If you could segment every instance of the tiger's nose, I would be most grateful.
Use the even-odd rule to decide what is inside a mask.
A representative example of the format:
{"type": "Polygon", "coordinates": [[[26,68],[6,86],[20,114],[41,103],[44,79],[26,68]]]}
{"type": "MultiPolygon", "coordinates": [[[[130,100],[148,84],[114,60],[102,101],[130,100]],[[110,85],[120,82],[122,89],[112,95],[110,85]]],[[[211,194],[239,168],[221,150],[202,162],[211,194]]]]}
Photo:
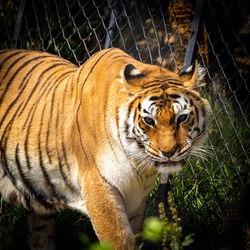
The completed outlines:
{"type": "Polygon", "coordinates": [[[162,154],[167,157],[169,158],[176,152],[174,151],[170,150],[172,151],[162,151],[162,154]]]}
{"type": "Polygon", "coordinates": [[[162,154],[167,157],[169,158],[174,155],[174,154],[177,150],[178,149],[178,145],[177,145],[170,150],[166,151],[162,151],[162,154]]]}

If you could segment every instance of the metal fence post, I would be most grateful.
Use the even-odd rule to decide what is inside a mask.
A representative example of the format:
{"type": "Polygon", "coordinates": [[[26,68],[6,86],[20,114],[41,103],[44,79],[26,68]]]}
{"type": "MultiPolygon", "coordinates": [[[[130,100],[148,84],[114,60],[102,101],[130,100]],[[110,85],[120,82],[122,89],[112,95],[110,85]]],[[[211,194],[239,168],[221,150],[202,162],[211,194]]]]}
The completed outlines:
{"type": "Polygon", "coordinates": [[[114,0],[112,1],[111,2],[111,15],[110,19],[107,33],[105,43],[104,49],[110,48],[112,44],[112,40],[114,36],[115,32],[117,28],[115,21],[115,19],[119,14],[119,0],[114,0]]]}
{"type": "Polygon", "coordinates": [[[195,11],[191,27],[191,33],[189,39],[188,45],[186,50],[185,55],[182,71],[182,72],[188,69],[188,68],[192,63],[193,62],[195,46],[197,39],[199,31],[201,17],[202,15],[203,4],[204,0],[196,0],[196,4],[195,11]]]}
{"type": "Polygon", "coordinates": [[[18,41],[20,33],[23,17],[24,12],[26,3],[26,0],[21,0],[19,7],[18,14],[14,30],[13,37],[11,45],[11,48],[16,48],[17,46],[18,41]]]}

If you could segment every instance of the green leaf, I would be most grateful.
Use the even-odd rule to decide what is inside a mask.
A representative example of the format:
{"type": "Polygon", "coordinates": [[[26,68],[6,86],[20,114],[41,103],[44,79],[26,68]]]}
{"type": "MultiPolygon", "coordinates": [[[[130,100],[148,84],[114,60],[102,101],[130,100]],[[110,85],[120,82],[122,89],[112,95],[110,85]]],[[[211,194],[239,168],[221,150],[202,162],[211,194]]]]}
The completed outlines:
{"type": "Polygon", "coordinates": [[[182,243],[182,246],[188,246],[193,243],[194,240],[193,237],[195,234],[193,233],[188,235],[187,235],[182,243]]]}
{"type": "Polygon", "coordinates": [[[170,246],[172,250],[179,250],[180,249],[177,239],[177,237],[173,235],[171,238],[170,246]]]}
{"type": "Polygon", "coordinates": [[[150,218],[146,218],[144,222],[142,235],[145,240],[148,240],[152,242],[157,242],[161,240],[163,229],[163,223],[156,217],[148,217],[150,218]]]}

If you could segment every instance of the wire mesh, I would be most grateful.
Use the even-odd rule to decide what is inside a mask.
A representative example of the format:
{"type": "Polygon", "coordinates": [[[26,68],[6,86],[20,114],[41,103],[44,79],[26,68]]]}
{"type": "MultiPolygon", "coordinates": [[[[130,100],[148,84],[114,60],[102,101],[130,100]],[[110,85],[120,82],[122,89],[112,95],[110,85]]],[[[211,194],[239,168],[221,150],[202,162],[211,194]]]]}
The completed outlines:
{"type": "MultiPolygon", "coordinates": [[[[250,2],[246,0],[206,0],[201,26],[200,39],[196,42],[198,62],[207,70],[207,86],[200,89],[201,94],[209,100],[212,107],[212,118],[210,122],[210,129],[203,155],[191,158],[182,172],[175,175],[172,180],[174,199],[182,218],[184,230],[194,232],[203,239],[207,239],[211,236],[226,237],[230,240],[230,233],[226,236],[225,231],[236,231],[230,227],[232,222],[241,225],[239,230],[241,241],[244,233],[243,225],[249,216],[249,208],[246,204],[246,191],[249,187],[249,152],[250,148],[249,137],[249,85],[248,81],[250,72],[249,48],[250,32],[250,2]]],[[[26,0],[18,41],[13,41],[13,34],[18,17],[19,1],[6,1],[0,0],[1,21],[0,28],[0,49],[11,47],[13,43],[19,48],[45,51],[59,55],[79,65],[96,52],[104,48],[108,36],[111,46],[120,48],[142,62],[161,65],[177,72],[181,70],[189,36],[191,32],[191,24],[194,13],[195,5],[194,1],[189,0],[153,1],[134,1],[119,0],[118,8],[114,1],[104,0],[26,0]],[[110,26],[110,18],[113,14],[113,25],[110,26]],[[113,28],[113,37],[109,33],[113,28]]]]}

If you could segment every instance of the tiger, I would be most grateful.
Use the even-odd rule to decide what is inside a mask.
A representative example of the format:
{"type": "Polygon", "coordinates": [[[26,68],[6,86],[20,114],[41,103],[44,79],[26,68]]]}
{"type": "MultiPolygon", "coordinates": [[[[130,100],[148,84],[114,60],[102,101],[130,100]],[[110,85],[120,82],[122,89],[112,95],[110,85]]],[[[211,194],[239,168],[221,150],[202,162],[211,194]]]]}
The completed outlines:
{"type": "MultiPolygon", "coordinates": [[[[77,210],[89,217],[97,236],[101,242],[111,242],[115,249],[133,249],[134,235],[140,232],[146,200],[159,174],[168,174],[180,171],[191,154],[199,149],[203,143],[209,127],[210,107],[209,102],[201,96],[196,89],[204,83],[204,70],[197,62],[186,71],[178,74],[160,66],[148,64],[138,61],[118,48],[100,50],[79,67],[58,56],[44,52],[13,49],[0,50],[0,190],[2,198],[8,202],[23,206],[28,211],[41,216],[51,215],[65,208],[77,210]]],[[[30,249],[35,249],[34,242],[29,241],[30,249]]],[[[40,249],[52,249],[43,245],[40,249]]]]}

